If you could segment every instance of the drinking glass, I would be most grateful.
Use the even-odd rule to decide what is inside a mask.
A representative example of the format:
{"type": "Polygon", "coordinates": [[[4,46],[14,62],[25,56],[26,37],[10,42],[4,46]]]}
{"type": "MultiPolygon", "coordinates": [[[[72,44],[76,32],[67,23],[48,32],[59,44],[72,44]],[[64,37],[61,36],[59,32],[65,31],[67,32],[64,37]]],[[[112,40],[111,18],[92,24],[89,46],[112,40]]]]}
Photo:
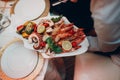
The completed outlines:
{"type": "Polygon", "coordinates": [[[2,4],[4,5],[0,7],[0,33],[6,28],[9,26],[10,26],[11,22],[8,16],[5,11],[6,9],[7,2],[6,1],[8,0],[5,0],[4,4],[2,4]]]}
{"type": "Polygon", "coordinates": [[[0,13],[0,32],[1,32],[6,28],[9,26],[10,26],[11,22],[9,18],[5,15],[2,13],[0,13]]]}

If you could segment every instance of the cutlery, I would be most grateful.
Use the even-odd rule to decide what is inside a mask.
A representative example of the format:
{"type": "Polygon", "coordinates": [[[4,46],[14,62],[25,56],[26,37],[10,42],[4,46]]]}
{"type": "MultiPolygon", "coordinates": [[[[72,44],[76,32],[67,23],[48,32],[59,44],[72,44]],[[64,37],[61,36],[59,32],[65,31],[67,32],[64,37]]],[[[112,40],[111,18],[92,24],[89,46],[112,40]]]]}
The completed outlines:
{"type": "Polygon", "coordinates": [[[52,2],[52,6],[56,6],[62,4],[60,3],[65,3],[69,0],[59,0],[57,1],[53,3],[52,2]]]}

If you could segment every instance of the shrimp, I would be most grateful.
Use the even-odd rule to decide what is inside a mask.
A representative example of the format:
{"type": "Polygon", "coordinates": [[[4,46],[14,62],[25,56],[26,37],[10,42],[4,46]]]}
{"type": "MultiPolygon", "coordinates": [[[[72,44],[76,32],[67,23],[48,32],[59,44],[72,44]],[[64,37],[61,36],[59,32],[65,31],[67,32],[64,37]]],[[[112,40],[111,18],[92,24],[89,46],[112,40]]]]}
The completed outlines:
{"type": "Polygon", "coordinates": [[[80,44],[85,38],[87,36],[83,35],[85,36],[80,36],[76,38],[73,40],[72,41],[72,42],[76,42],[76,44],[80,44]]]}
{"type": "Polygon", "coordinates": [[[74,27],[70,26],[68,27],[62,28],[60,31],[61,33],[66,32],[72,29],[74,27]]]}
{"type": "Polygon", "coordinates": [[[63,23],[64,23],[63,17],[62,19],[61,17],[60,21],[59,21],[54,24],[59,25],[63,23]]]}
{"type": "Polygon", "coordinates": [[[61,23],[58,27],[58,25],[55,25],[55,28],[53,30],[52,35],[57,35],[57,34],[61,28],[64,24],[65,23],[61,23]]]}
{"type": "Polygon", "coordinates": [[[74,32],[73,36],[72,36],[66,39],[71,41],[79,37],[80,36],[84,36],[85,35],[83,31],[83,29],[77,29],[75,30],[74,31],[74,32]]]}
{"type": "Polygon", "coordinates": [[[63,26],[62,27],[60,30],[61,33],[64,32],[70,31],[73,27],[73,23],[69,23],[71,24],[66,24],[63,26]]]}
{"type": "Polygon", "coordinates": [[[73,35],[68,32],[64,33],[62,33],[57,35],[55,38],[55,42],[57,42],[61,39],[63,39],[71,36],[73,35]]]}

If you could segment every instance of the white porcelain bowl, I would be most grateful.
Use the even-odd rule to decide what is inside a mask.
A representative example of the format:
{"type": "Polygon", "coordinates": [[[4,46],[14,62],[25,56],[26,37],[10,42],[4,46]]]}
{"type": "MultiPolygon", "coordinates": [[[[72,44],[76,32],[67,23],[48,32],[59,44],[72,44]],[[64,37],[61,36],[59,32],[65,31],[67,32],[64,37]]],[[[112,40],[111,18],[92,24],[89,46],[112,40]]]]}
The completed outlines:
{"type": "Polygon", "coordinates": [[[16,42],[12,44],[7,48],[5,50],[1,58],[1,68],[4,73],[8,76],[12,78],[21,78],[25,77],[31,73],[36,67],[38,60],[38,55],[35,51],[31,50],[28,49],[24,47],[22,40],[21,42],[16,42]]]}

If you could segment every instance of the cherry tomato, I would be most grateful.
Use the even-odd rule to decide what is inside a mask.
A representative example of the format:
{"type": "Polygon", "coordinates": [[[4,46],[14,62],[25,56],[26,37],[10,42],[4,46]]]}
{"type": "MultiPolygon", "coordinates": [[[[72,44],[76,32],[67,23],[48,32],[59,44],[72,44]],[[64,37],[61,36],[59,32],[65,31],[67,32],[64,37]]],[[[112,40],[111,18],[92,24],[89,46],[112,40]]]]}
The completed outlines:
{"type": "Polygon", "coordinates": [[[72,42],[72,46],[75,47],[77,46],[77,43],[76,42],[72,42]]]}
{"type": "Polygon", "coordinates": [[[37,32],[37,25],[35,23],[33,26],[34,28],[34,32],[37,32]]]}
{"type": "Polygon", "coordinates": [[[17,33],[20,33],[21,34],[25,27],[22,25],[21,25],[17,27],[17,33]]]}
{"type": "Polygon", "coordinates": [[[18,30],[24,27],[23,25],[19,25],[17,28],[17,30],[18,30]]]}
{"type": "Polygon", "coordinates": [[[70,34],[74,34],[75,32],[72,28],[69,32],[70,34]]]}
{"type": "Polygon", "coordinates": [[[40,46],[45,47],[46,43],[44,42],[40,42],[40,46]]]}
{"type": "Polygon", "coordinates": [[[49,27],[49,24],[47,23],[43,23],[43,24],[45,27],[49,27]]]}

